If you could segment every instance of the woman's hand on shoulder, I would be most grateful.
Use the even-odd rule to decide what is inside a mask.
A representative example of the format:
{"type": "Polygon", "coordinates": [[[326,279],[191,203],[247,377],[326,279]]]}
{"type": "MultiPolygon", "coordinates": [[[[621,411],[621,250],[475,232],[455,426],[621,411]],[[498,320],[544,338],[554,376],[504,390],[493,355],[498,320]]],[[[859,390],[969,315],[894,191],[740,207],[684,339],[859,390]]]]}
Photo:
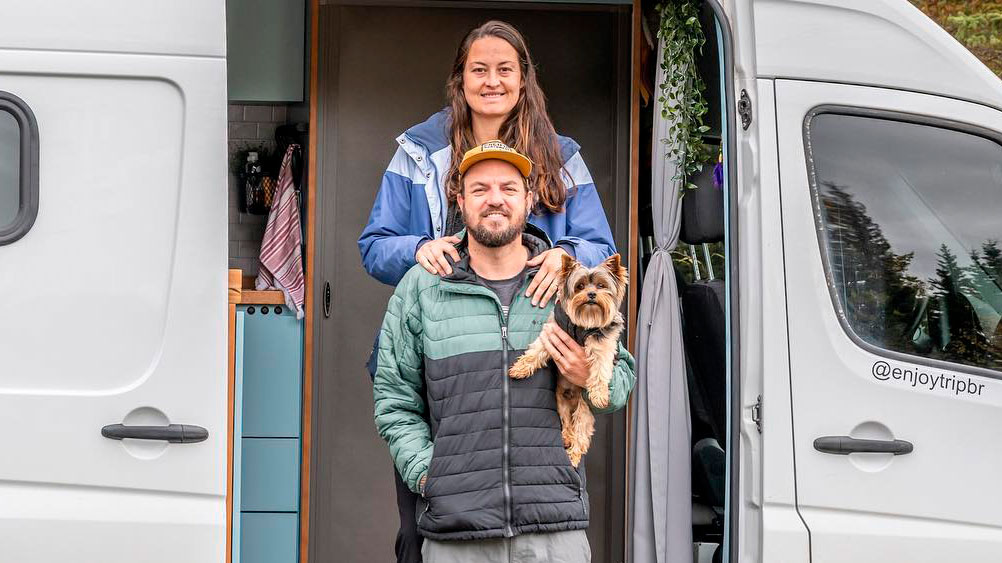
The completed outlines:
{"type": "Polygon", "coordinates": [[[436,274],[440,276],[445,276],[452,273],[452,268],[445,256],[447,254],[451,255],[454,261],[458,261],[460,257],[455,245],[459,243],[460,239],[454,236],[447,236],[437,239],[431,240],[419,247],[415,254],[416,263],[420,265],[427,271],[432,274],[436,274]]]}
{"type": "Polygon", "coordinates": [[[556,294],[559,288],[559,276],[562,265],[562,256],[568,252],[561,248],[554,248],[544,252],[527,262],[528,267],[540,266],[539,270],[532,280],[526,292],[526,297],[531,297],[532,304],[541,308],[545,307],[556,294]]]}

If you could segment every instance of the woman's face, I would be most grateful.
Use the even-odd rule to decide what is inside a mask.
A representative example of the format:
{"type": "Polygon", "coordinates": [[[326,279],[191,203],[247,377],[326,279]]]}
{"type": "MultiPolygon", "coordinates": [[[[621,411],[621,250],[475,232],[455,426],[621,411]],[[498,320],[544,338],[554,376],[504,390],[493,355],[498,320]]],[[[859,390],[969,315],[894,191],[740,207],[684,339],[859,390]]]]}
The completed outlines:
{"type": "Polygon", "coordinates": [[[515,106],[519,98],[522,84],[522,79],[517,51],[506,41],[495,37],[484,37],[473,42],[467,56],[463,74],[463,87],[464,95],[474,117],[500,117],[507,116],[515,106]]]}

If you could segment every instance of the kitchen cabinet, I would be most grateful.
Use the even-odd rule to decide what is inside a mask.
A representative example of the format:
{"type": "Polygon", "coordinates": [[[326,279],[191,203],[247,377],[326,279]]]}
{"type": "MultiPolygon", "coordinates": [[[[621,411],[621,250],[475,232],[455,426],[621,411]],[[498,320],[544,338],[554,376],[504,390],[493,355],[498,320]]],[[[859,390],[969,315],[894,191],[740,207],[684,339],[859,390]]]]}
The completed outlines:
{"type": "Polygon", "coordinates": [[[304,90],[306,11],[305,0],[226,0],[227,40],[227,83],[229,100],[235,102],[303,102],[304,90]]]}
{"type": "Polygon", "coordinates": [[[302,453],[301,429],[303,358],[303,323],[281,301],[281,293],[272,291],[260,292],[239,289],[240,270],[231,270],[232,395],[233,400],[230,522],[231,528],[230,555],[232,563],[298,563],[302,453]]]}

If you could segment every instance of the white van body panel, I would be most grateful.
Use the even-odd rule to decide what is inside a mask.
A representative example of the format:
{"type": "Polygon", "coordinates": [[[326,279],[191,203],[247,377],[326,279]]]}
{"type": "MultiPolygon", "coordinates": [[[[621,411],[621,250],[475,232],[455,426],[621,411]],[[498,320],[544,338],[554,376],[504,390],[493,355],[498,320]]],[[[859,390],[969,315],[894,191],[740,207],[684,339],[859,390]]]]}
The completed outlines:
{"type": "Polygon", "coordinates": [[[756,55],[759,76],[852,83],[924,92],[981,102],[998,107],[1002,106],[1002,81],[943,29],[906,0],[755,0],[756,55]]]}
{"type": "MultiPolygon", "coordinates": [[[[906,0],[756,0],[752,17],[732,22],[732,26],[754,25],[758,99],[752,129],[757,126],[761,145],[754,161],[739,162],[740,220],[741,315],[743,357],[754,357],[745,347],[761,345],[766,359],[741,364],[743,390],[762,378],[763,402],[761,552],[744,549],[759,540],[743,520],[739,534],[743,560],[856,562],[881,561],[935,562],[962,558],[966,561],[995,561],[1002,550],[1002,523],[995,508],[1002,502],[1002,488],[993,486],[992,470],[1002,465],[1001,453],[983,446],[998,441],[989,420],[999,420],[1002,402],[980,405],[877,387],[868,370],[877,357],[854,344],[837,321],[823,269],[808,184],[803,131],[804,118],[813,107],[826,103],[889,109],[1002,129],[1002,99],[1002,81],[959,43],[906,0]],[[914,441],[916,452],[893,460],[887,468],[877,471],[857,454],[837,457],[815,451],[812,440],[823,435],[846,435],[874,420],[889,426],[894,436],[914,441]],[[778,239],[782,256],[772,285],[761,286],[762,309],[746,303],[758,283],[756,261],[765,269],[778,265],[771,254],[778,239]],[[759,329],[787,332],[789,351],[769,344],[771,336],[745,336],[759,329]],[[761,191],[761,213],[749,213],[756,189],[761,191]],[[785,314],[788,325],[757,319],[785,314]],[[784,298],[777,300],[770,295],[783,283],[784,298]],[[761,231],[761,242],[741,241],[761,231]],[[748,180],[756,166],[758,184],[748,180]],[[795,459],[796,479],[789,479],[795,459]]],[[[741,510],[758,510],[754,493],[743,480],[741,510]]],[[[742,475],[754,472],[755,447],[741,453],[742,475]]],[[[741,410],[743,432],[747,432],[747,395],[741,410]]],[[[1000,386],[997,380],[981,377],[987,388],[1000,386]]],[[[745,436],[741,448],[755,444],[745,436]]]]}
{"type": "Polygon", "coordinates": [[[15,0],[4,0],[2,4],[3,16],[0,20],[0,49],[58,51],[113,52],[118,53],[199,56],[224,58],[226,50],[225,21],[225,2],[216,0],[171,0],[167,2],[147,0],[45,0],[41,2],[19,2],[15,0]]]}
{"type": "MultiPolygon", "coordinates": [[[[980,104],[919,93],[834,83],[776,80],[777,120],[789,327],[797,495],[799,510],[810,530],[812,560],[840,563],[888,562],[935,563],[954,560],[996,562],[1002,550],[1002,492],[997,473],[1002,464],[1002,448],[996,447],[1002,415],[1002,381],[956,364],[939,363],[922,369],[982,385],[980,394],[943,392],[880,380],[877,364],[913,369],[931,364],[918,356],[908,360],[862,348],[844,331],[830,293],[818,238],[804,142],[805,116],[818,105],[827,104],[891,111],[973,125],[1002,132],[1002,112],[980,104]],[[884,440],[901,439],[914,443],[914,451],[906,455],[876,454],[830,455],[814,449],[814,439],[831,435],[884,440]]],[[[925,227],[928,219],[916,216],[915,225],[925,227]]],[[[989,212],[972,220],[991,220],[989,212]]]]}
{"type": "MultiPolygon", "coordinates": [[[[753,443],[757,434],[762,444],[761,512],[762,516],[761,555],[747,560],[769,562],[808,563],[810,559],[808,530],[796,511],[796,490],[794,476],[793,427],[790,382],[787,315],[783,273],[784,269],[783,241],[778,160],[776,141],[774,85],[771,79],[759,79],[757,86],[759,98],[756,110],[759,137],[762,141],[760,156],[760,190],[747,196],[741,207],[757,206],[760,212],[755,220],[761,233],[761,240],[747,243],[757,247],[760,258],[748,258],[747,270],[758,270],[758,279],[741,278],[743,309],[747,339],[761,347],[757,350],[747,350],[747,356],[758,356],[762,383],[762,432],[752,420],[743,425],[749,437],[745,443],[753,443]],[[759,295],[751,295],[748,284],[755,285],[759,295]]],[[[753,528],[749,522],[738,537],[751,536],[741,543],[743,547],[758,540],[751,532],[753,528]]]]}
{"type": "Polygon", "coordinates": [[[756,12],[753,0],[719,0],[729,23],[733,65],[730,69],[736,104],[744,93],[752,103],[752,120],[746,129],[734,106],[726,110],[735,113],[734,137],[736,146],[737,200],[731,204],[741,233],[734,238],[738,259],[739,355],[741,405],[730,412],[740,412],[739,437],[740,458],[737,468],[739,497],[731,507],[738,510],[738,529],[729,536],[732,543],[736,535],[739,561],[781,561],[789,563],[808,562],[810,556],[808,530],[796,512],[786,315],[782,280],[783,264],[773,81],[758,78],[756,12]],[[761,429],[752,416],[757,407],[761,416],[770,420],[761,429]]]}
{"type": "Polygon", "coordinates": [[[218,562],[224,560],[227,426],[226,323],[227,214],[225,29],[223,0],[165,3],[4,2],[0,30],[0,89],[22,99],[37,120],[39,153],[39,204],[36,222],[23,238],[0,248],[0,403],[0,424],[6,429],[0,479],[0,560],[22,562],[218,562]],[[103,438],[102,427],[113,424],[140,425],[192,424],[208,429],[207,441],[188,444],[103,438]]]}
{"type": "Polygon", "coordinates": [[[719,3],[728,20],[733,51],[734,77],[739,92],[741,88],[754,88],[758,73],[756,59],[756,49],[755,4],[754,0],[709,0],[719,3]]]}

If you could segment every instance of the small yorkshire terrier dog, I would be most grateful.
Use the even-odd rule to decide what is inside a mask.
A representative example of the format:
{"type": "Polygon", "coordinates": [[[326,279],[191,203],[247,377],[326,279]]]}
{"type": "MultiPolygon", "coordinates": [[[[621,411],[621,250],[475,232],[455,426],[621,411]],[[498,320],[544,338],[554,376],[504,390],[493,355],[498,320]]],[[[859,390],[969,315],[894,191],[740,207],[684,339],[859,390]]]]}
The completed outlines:
{"type": "MultiPolygon", "coordinates": [[[[546,322],[556,324],[585,349],[589,371],[587,387],[589,399],[596,408],[605,408],[609,402],[609,388],[620,336],[625,324],[619,309],[624,297],[628,280],[627,269],[621,266],[619,254],[615,254],[595,268],[586,268],[570,256],[564,255],[560,276],[559,302],[546,322]]],[[[581,388],[558,376],[556,395],[557,408],[562,424],[562,439],[572,465],[576,468],[589,448],[594,430],[594,416],[584,398],[581,388]]],[[[515,379],[523,379],[544,367],[551,358],[538,337],[510,368],[509,375],[515,379]]]]}

